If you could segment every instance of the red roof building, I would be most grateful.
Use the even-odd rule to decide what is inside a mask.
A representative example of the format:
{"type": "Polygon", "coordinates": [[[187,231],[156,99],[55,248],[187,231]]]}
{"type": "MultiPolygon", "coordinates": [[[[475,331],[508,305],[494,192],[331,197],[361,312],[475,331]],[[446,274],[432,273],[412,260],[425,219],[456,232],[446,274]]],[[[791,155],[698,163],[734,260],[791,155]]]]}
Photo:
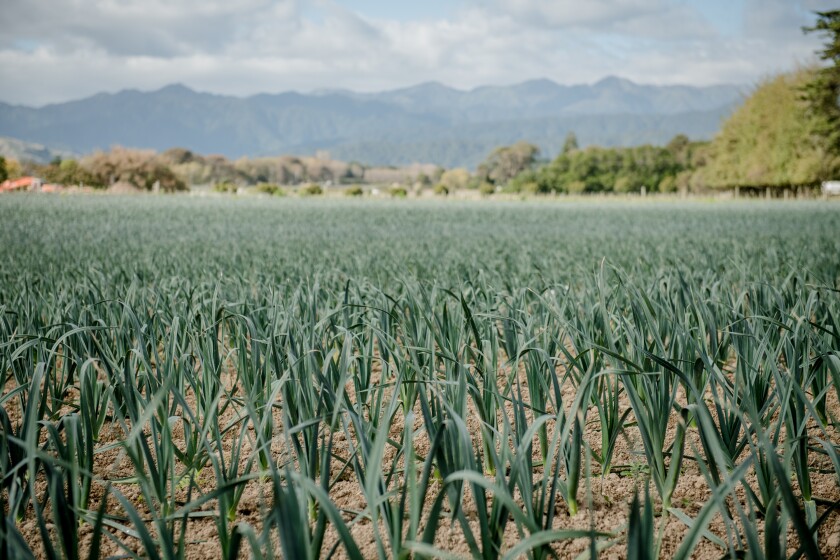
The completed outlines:
{"type": "Polygon", "coordinates": [[[42,180],[35,177],[27,176],[25,177],[21,177],[17,179],[4,181],[3,183],[0,183],[0,192],[27,191],[40,191],[42,186],[42,180]]]}

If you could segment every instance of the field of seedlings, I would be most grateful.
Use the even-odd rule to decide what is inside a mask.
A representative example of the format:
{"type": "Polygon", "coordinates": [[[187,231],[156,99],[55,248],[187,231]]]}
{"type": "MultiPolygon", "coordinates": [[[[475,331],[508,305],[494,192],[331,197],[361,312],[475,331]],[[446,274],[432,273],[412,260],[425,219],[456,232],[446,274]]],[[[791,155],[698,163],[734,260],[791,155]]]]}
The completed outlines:
{"type": "Polygon", "coordinates": [[[0,198],[0,558],[63,559],[112,557],[161,559],[260,558],[530,558],[840,558],[840,206],[828,203],[576,202],[572,203],[375,201],[11,195],[0,198]]]}

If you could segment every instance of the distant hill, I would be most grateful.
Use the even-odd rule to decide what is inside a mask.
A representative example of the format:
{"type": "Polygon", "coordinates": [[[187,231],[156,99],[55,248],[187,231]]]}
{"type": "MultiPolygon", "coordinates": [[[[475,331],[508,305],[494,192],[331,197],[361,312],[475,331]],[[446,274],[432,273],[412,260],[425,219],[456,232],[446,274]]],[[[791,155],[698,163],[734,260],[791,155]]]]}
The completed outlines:
{"type": "Polygon", "coordinates": [[[370,154],[377,154],[383,164],[402,165],[418,161],[435,163],[447,167],[464,166],[474,169],[495,147],[512,144],[519,140],[525,140],[540,146],[543,157],[553,158],[560,152],[567,133],[574,130],[581,146],[598,145],[609,147],[647,144],[664,145],[676,135],[682,133],[696,140],[710,139],[718,130],[723,119],[733,111],[735,105],[729,105],[713,110],[661,115],[650,114],[587,115],[466,124],[447,130],[418,132],[407,137],[398,131],[385,132],[377,139],[338,143],[329,147],[331,157],[346,161],[370,161],[370,154]]]}
{"type": "Polygon", "coordinates": [[[31,161],[39,163],[47,163],[51,161],[56,157],[67,158],[75,156],[72,152],[51,149],[41,144],[26,142],[14,138],[0,137],[0,156],[11,158],[21,161],[31,161]]]}
{"type": "Polygon", "coordinates": [[[463,92],[434,82],[376,94],[332,91],[304,94],[297,93],[263,94],[242,98],[197,92],[178,84],[151,92],[128,90],[113,94],[99,94],[81,100],[35,108],[0,103],[0,135],[42,144],[60,150],[83,153],[116,145],[163,150],[179,145],[201,153],[217,153],[232,157],[274,155],[283,153],[308,154],[327,149],[335,157],[385,165],[415,162],[473,166],[495,147],[524,139],[539,144],[547,155],[554,155],[568,132],[574,129],[582,144],[625,145],[642,142],[662,143],[680,132],[697,139],[709,138],[718,130],[721,119],[741,100],[742,88],[735,86],[694,87],[682,86],[647,86],[612,77],[591,85],[564,86],[544,79],[508,86],[482,87],[463,92]]]}

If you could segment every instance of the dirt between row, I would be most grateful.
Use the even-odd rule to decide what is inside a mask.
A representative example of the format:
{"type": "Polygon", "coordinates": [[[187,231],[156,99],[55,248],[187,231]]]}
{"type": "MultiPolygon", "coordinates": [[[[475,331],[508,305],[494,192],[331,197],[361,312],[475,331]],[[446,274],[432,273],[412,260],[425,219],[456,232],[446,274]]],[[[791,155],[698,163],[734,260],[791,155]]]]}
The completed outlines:
{"type": "MultiPolygon", "coordinates": [[[[601,477],[597,463],[591,461],[592,477],[581,481],[578,513],[571,516],[564,501],[558,499],[553,528],[593,530],[614,534],[614,538],[601,540],[600,557],[615,560],[627,558],[625,535],[632,498],[646,483],[644,450],[631,412],[623,433],[616,443],[612,472],[601,477]]],[[[347,442],[343,430],[335,434],[331,478],[336,481],[328,494],[340,511],[365,558],[378,558],[374,526],[368,517],[359,514],[368,506],[353,469],[343,469],[341,458],[348,459],[355,442],[347,442]]],[[[134,466],[120,447],[110,445],[127,437],[117,422],[104,426],[97,449],[113,448],[96,453],[94,472],[96,476],[89,509],[94,512],[101,502],[107,482],[124,495],[146,520],[150,513],[137,484],[119,482],[135,475],[134,466]]],[[[697,431],[689,430],[686,440],[686,457],[671,505],[693,519],[712,495],[709,486],[693,458],[703,456],[697,431]]],[[[209,516],[190,518],[186,528],[186,559],[197,560],[220,557],[221,552],[214,514],[218,512],[217,500],[209,500],[198,509],[209,516]]],[[[274,501],[270,479],[255,478],[246,484],[231,526],[244,521],[259,533],[274,501]]],[[[823,504],[840,501],[840,487],[829,459],[810,453],[813,493],[819,499],[818,516],[829,509],[823,504]]],[[[471,556],[461,526],[444,517],[439,525],[434,545],[445,551],[463,557],[471,556]]],[[[825,558],[840,558],[840,511],[832,511],[819,530],[818,544],[825,558]]],[[[663,528],[658,516],[657,520],[663,536],[660,558],[672,558],[683,541],[689,527],[672,515],[668,515],[663,528]]],[[[111,527],[105,528],[114,539],[102,538],[102,558],[126,554],[113,540],[123,541],[134,553],[143,554],[141,541],[111,527]]],[[[295,463],[282,430],[281,412],[275,407],[275,430],[271,444],[271,455],[278,464],[295,463]]],[[[31,506],[18,528],[39,559],[47,558],[31,506]]],[[[574,558],[586,553],[590,545],[588,538],[555,542],[551,546],[559,558],[574,558]]],[[[600,453],[601,435],[595,407],[590,408],[583,438],[592,451],[600,453]]],[[[430,446],[418,405],[414,410],[415,454],[425,458],[430,446]]],[[[217,488],[209,465],[197,475],[191,496],[192,500],[217,488]]],[[[258,461],[248,462],[256,441],[250,424],[239,464],[240,473],[258,471],[258,461]]],[[[723,557],[727,551],[704,537],[693,551],[692,558],[715,559],[723,557]]],[[[474,498],[466,485],[461,505],[474,535],[480,538],[474,498]]],[[[482,423],[471,401],[467,422],[475,447],[481,446],[480,430],[482,423]]],[[[93,526],[83,521],[79,527],[81,557],[87,557],[93,537],[93,526]]],[[[504,531],[503,552],[524,538],[511,520],[504,531]]],[[[390,437],[399,442],[406,427],[400,406],[390,427],[390,437]]],[[[221,425],[242,420],[243,407],[234,404],[221,414],[221,425]]],[[[709,532],[727,541],[727,525],[718,512],[709,526],[709,532]]],[[[229,430],[219,451],[228,458],[239,430],[229,430]]],[[[233,367],[222,378],[227,390],[235,397],[237,380],[233,367]]],[[[329,524],[323,550],[326,554],[339,540],[334,527],[329,524]]],[[[433,478],[424,508],[427,513],[440,488],[440,481],[433,478]]],[[[834,392],[829,394],[828,408],[833,418],[840,417],[840,404],[834,392]]],[[[124,512],[112,494],[105,507],[110,515],[124,516],[124,512]]],[[[14,425],[20,422],[20,409],[13,400],[5,405],[14,425]]],[[[563,388],[564,404],[573,401],[576,387],[567,382],[563,388]]],[[[172,434],[175,445],[182,449],[187,445],[179,425],[172,434]]],[[[525,398],[529,392],[523,366],[516,372],[525,398]]],[[[792,527],[788,533],[788,555],[798,546],[798,539],[792,527]]],[[[391,465],[397,449],[388,445],[382,466],[391,465]]],[[[741,484],[729,502],[747,503],[741,484]]],[[[283,557],[276,530],[271,537],[275,556],[283,557]]],[[[832,425],[827,429],[832,443],[840,444],[840,434],[832,425]]],[[[185,503],[190,496],[186,488],[176,489],[176,499],[185,503]]],[[[510,369],[499,371],[499,382],[507,383],[512,376],[510,369]]],[[[45,500],[46,483],[38,480],[36,487],[38,495],[45,500]]],[[[657,513],[662,508],[652,483],[649,484],[657,513]]],[[[677,427],[673,413],[669,428],[669,441],[673,439],[677,427]]],[[[391,487],[400,487],[404,482],[401,474],[395,475],[391,487]]],[[[374,385],[381,381],[382,365],[374,370],[374,385]]],[[[352,383],[348,383],[345,389],[354,403],[356,397],[352,383]]],[[[620,403],[622,412],[631,407],[623,392],[620,403]]],[[[500,413],[512,420],[512,405],[508,404],[500,413]]],[[[535,463],[539,461],[539,444],[535,438],[533,449],[535,463]]],[[[347,557],[340,544],[334,551],[337,558],[347,557]]],[[[69,412],[78,393],[67,395],[69,412]]],[[[246,544],[239,556],[246,559],[250,554],[246,544]]],[[[195,395],[187,395],[188,406],[194,407],[195,395]]],[[[395,464],[400,470],[405,466],[403,456],[395,464]]],[[[380,534],[387,544],[386,532],[380,524],[380,534]]],[[[753,472],[746,479],[756,488],[753,472]]],[[[13,383],[7,383],[7,392],[13,389],[13,383]]],[[[758,530],[762,537],[764,529],[760,523],[758,530]]],[[[450,511],[447,500],[443,509],[450,511]]]]}

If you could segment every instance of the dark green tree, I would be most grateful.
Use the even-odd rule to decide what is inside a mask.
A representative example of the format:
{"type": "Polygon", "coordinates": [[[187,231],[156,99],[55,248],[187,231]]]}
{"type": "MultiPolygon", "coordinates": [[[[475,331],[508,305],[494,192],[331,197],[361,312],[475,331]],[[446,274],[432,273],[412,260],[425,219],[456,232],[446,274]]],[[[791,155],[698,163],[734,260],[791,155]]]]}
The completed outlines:
{"type": "Polygon", "coordinates": [[[679,134],[672,138],[666,146],[666,148],[677,160],[682,165],[686,165],[688,164],[691,152],[692,144],[689,138],[683,134],[679,134]]]}
{"type": "Polygon", "coordinates": [[[816,13],[818,20],[814,26],[804,28],[805,33],[817,33],[826,36],[827,41],[824,47],[819,53],[821,59],[829,64],[817,70],[813,80],[809,82],[805,89],[805,96],[813,115],[814,132],[823,140],[826,150],[831,154],[840,155],[840,89],[840,9],[816,13]]]}
{"type": "Polygon", "coordinates": [[[658,191],[661,184],[668,192],[676,189],[676,176],[686,169],[677,160],[674,154],[666,148],[648,145],[629,148],[614,148],[590,147],[561,154],[553,161],[535,171],[526,171],[515,178],[511,183],[511,190],[542,193],[553,192],[639,192],[643,187],[649,192],[658,191]]]}
{"type": "Polygon", "coordinates": [[[5,181],[8,177],[8,171],[5,158],[2,156],[0,156],[0,182],[5,181]]]}
{"type": "Polygon", "coordinates": [[[566,136],[562,150],[562,154],[568,154],[578,150],[579,146],[577,137],[574,131],[570,131],[566,136]]]}

